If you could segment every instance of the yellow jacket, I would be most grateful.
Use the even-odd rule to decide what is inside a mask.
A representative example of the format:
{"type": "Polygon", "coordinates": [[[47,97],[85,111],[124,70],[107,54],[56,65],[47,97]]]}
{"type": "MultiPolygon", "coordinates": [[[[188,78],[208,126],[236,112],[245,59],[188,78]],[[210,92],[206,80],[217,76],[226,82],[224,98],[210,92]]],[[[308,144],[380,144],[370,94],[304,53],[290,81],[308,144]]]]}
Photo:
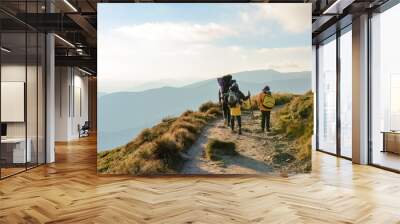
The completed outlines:
{"type": "Polygon", "coordinates": [[[275,100],[271,94],[268,94],[263,92],[258,95],[257,101],[260,111],[270,111],[272,110],[274,105],[275,105],[275,100]],[[265,106],[267,105],[270,105],[270,107],[265,106]]]}
{"type": "Polygon", "coordinates": [[[238,105],[237,105],[234,107],[230,107],[230,112],[231,116],[241,116],[241,107],[239,103],[238,105]]]}

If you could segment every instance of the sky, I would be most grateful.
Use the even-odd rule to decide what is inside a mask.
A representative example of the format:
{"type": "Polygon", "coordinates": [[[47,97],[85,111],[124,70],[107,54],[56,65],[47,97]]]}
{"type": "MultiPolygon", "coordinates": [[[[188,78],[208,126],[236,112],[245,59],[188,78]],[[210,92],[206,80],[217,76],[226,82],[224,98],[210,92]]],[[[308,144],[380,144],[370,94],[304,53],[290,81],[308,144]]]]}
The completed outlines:
{"type": "Polygon", "coordinates": [[[278,4],[264,3],[218,4],[188,3],[175,4],[145,3],[126,4],[122,3],[98,3],[98,69],[99,91],[106,92],[126,91],[140,85],[144,88],[150,88],[152,83],[158,83],[182,85],[197,81],[221,76],[225,74],[251,70],[266,69],[274,69],[282,72],[311,71],[311,4],[278,4]]]}

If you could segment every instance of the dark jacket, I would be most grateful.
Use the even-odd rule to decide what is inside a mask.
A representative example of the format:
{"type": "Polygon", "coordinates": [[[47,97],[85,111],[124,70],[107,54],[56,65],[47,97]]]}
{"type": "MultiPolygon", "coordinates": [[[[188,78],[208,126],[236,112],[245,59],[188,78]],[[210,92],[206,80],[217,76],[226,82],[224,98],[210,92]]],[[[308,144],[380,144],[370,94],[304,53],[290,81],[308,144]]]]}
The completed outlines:
{"type": "Polygon", "coordinates": [[[238,97],[240,101],[240,103],[243,101],[247,100],[248,98],[249,100],[249,96],[245,96],[239,89],[236,91],[235,92],[238,97]]]}
{"type": "MultiPolygon", "coordinates": [[[[240,105],[242,102],[243,101],[244,101],[248,99],[249,99],[250,96],[249,95],[247,96],[244,95],[243,92],[240,91],[239,88],[231,88],[231,91],[235,92],[236,96],[238,97],[240,105]]],[[[228,94],[226,94],[226,99],[228,96],[228,94]]]]}

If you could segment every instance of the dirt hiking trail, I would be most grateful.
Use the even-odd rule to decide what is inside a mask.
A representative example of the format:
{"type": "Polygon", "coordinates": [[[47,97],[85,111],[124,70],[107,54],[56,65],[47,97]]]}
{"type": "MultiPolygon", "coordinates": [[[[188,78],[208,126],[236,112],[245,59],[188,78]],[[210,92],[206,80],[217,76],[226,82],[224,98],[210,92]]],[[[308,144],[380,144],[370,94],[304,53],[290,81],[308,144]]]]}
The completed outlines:
{"type": "Polygon", "coordinates": [[[187,160],[184,165],[180,173],[185,174],[264,174],[277,172],[276,166],[272,161],[272,156],[277,150],[277,146],[280,148],[285,147],[284,139],[280,136],[272,136],[266,132],[262,133],[260,125],[259,112],[255,112],[253,119],[250,114],[242,115],[242,135],[238,135],[236,131],[232,132],[230,128],[225,126],[222,118],[215,121],[210,124],[204,129],[195,143],[186,153],[184,156],[187,160]],[[208,160],[205,155],[205,148],[210,138],[217,139],[223,141],[230,141],[235,143],[238,155],[234,156],[223,156],[222,160],[216,161],[208,160]]]}

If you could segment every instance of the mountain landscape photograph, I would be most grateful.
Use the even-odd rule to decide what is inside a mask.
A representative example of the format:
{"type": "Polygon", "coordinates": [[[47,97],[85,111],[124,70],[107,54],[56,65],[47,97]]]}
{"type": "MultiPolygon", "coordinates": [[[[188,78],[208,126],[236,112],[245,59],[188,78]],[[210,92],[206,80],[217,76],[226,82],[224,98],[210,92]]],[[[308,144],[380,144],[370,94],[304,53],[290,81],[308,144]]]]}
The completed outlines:
{"type": "Polygon", "coordinates": [[[103,4],[99,11],[99,65],[98,88],[98,173],[105,174],[156,175],[161,174],[264,174],[289,175],[311,171],[311,137],[313,133],[313,94],[311,90],[311,36],[306,32],[310,30],[309,18],[309,7],[304,5],[295,6],[299,13],[293,18],[282,17],[277,11],[292,10],[290,4],[159,4],[151,9],[145,4],[135,4],[125,7],[103,4]],[[126,24],[112,23],[125,14],[126,24]],[[207,10],[210,16],[203,16],[207,10]]]}
{"type": "MultiPolygon", "coordinates": [[[[101,151],[120,146],[124,144],[146,127],[150,127],[160,121],[167,116],[176,116],[187,109],[196,110],[203,103],[209,101],[217,102],[219,88],[216,79],[216,78],[200,81],[180,87],[172,87],[167,85],[157,88],[158,83],[150,83],[157,87],[142,91],[118,92],[102,95],[99,98],[99,106],[102,116],[109,117],[113,117],[113,119],[105,119],[99,120],[102,129],[107,130],[104,134],[100,133],[100,139],[99,150],[101,151]],[[157,104],[147,104],[147,102],[157,102],[157,104]],[[157,110],[160,106],[164,110],[157,110]],[[142,118],[149,117],[146,119],[142,118]]],[[[246,92],[254,93],[258,93],[266,82],[274,92],[301,94],[305,93],[311,89],[311,76],[310,72],[304,72],[282,73],[272,70],[258,70],[254,71],[239,72],[231,75],[240,83],[240,88],[246,92]]]]}

